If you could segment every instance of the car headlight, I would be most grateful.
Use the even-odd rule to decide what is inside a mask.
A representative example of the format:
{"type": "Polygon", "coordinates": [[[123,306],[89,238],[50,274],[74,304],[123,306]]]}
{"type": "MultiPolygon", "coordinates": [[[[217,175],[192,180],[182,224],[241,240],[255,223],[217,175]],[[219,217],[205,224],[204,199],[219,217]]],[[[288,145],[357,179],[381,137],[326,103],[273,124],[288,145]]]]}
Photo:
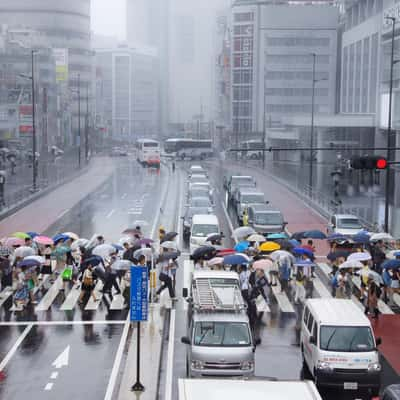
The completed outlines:
{"type": "Polygon", "coordinates": [[[318,361],[317,365],[317,369],[322,370],[329,371],[327,370],[332,370],[332,369],[331,365],[327,362],[322,361],[318,361]]]}
{"type": "Polygon", "coordinates": [[[372,363],[368,365],[368,371],[371,372],[377,372],[381,371],[381,366],[379,362],[374,362],[376,363],[372,363]]]}
{"type": "Polygon", "coordinates": [[[195,369],[203,369],[203,362],[198,360],[193,360],[191,363],[192,368],[195,369]]]}
{"type": "Polygon", "coordinates": [[[241,369],[244,370],[252,370],[254,366],[254,362],[252,361],[246,361],[241,363],[241,369]]]}

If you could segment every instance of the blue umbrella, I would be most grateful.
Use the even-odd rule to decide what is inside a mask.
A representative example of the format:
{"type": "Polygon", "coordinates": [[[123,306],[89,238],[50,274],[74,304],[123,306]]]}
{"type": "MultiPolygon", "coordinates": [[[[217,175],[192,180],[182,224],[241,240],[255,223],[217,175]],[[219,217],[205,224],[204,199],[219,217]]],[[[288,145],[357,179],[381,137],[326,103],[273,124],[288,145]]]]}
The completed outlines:
{"type": "Polygon", "coordinates": [[[272,233],[274,234],[269,234],[266,238],[269,240],[286,239],[287,239],[287,235],[283,233],[272,233]]]}
{"type": "Polygon", "coordinates": [[[82,263],[83,267],[85,265],[89,265],[96,266],[104,263],[102,257],[98,256],[92,256],[88,258],[82,263]]]}
{"type": "Polygon", "coordinates": [[[370,239],[370,236],[368,232],[366,231],[361,231],[354,235],[353,237],[353,241],[356,243],[360,243],[364,244],[369,243],[370,239]]]}
{"type": "Polygon", "coordinates": [[[242,254],[232,254],[234,255],[229,255],[225,257],[224,258],[224,264],[227,265],[237,265],[246,264],[249,262],[249,258],[246,256],[242,254]]]}
{"type": "Polygon", "coordinates": [[[383,269],[399,269],[400,267],[400,260],[396,259],[392,259],[394,260],[388,260],[383,263],[382,266],[383,269]]]}
{"type": "Polygon", "coordinates": [[[26,232],[32,239],[38,236],[40,236],[40,234],[36,232],[32,232],[34,231],[30,232],[26,232]]]}
{"type": "Polygon", "coordinates": [[[300,231],[298,232],[294,232],[296,233],[292,234],[291,239],[300,240],[304,238],[304,236],[303,236],[305,232],[306,231],[300,231]]]}
{"type": "Polygon", "coordinates": [[[297,247],[301,245],[301,241],[300,243],[299,241],[295,239],[291,239],[288,241],[292,246],[297,247]]]}
{"type": "Polygon", "coordinates": [[[343,235],[338,233],[334,233],[330,235],[326,238],[329,241],[344,240],[348,239],[343,235]]]}
{"type": "Polygon", "coordinates": [[[240,241],[234,248],[234,250],[240,253],[246,251],[249,247],[250,243],[247,241],[240,241]]]}
{"type": "Polygon", "coordinates": [[[124,249],[121,245],[117,244],[112,244],[112,245],[115,249],[119,251],[123,251],[124,249]]]}
{"type": "Polygon", "coordinates": [[[58,234],[56,235],[52,238],[54,243],[55,244],[59,243],[57,242],[63,241],[63,242],[71,238],[68,238],[70,237],[64,234],[58,234]]]}
{"type": "Polygon", "coordinates": [[[308,249],[300,247],[297,247],[293,249],[292,252],[297,255],[306,255],[310,257],[314,257],[314,256],[313,252],[308,249]]]}
{"type": "Polygon", "coordinates": [[[27,260],[23,260],[17,264],[18,267],[23,268],[27,268],[40,266],[41,264],[38,260],[32,259],[25,259],[27,260]]]}
{"type": "Polygon", "coordinates": [[[326,239],[326,236],[322,231],[318,230],[311,230],[303,233],[303,238],[316,239],[326,239]]]}
{"type": "Polygon", "coordinates": [[[314,262],[313,262],[309,260],[299,260],[294,263],[295,266],[300,267],[306,267],[314,265],[314,262]]]}

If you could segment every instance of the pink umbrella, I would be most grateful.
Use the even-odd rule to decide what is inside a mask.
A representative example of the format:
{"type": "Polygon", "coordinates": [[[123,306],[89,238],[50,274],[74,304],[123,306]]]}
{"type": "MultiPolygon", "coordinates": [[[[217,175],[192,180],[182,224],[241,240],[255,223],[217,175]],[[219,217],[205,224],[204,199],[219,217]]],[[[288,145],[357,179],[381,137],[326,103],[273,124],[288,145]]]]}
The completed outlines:
{"type": "Polygon", "coordinates": [[[255,269],[260,269],[266,271],[272,268],[273,267],[273,263],[271,260],[265,259],[261,259],[254,262],[253,267],[255,269]]]}
{"type": "Polygon", "coordinates": [[[207,262],[208,266],[212,266],[220,264],[223,264],[224,259],[222,258],[224,257],[215,257],[213,258],[207,262]]]}
{"type": "Polygon", "coordinates": [[[52,239],[46,236],[38,236],[33,239],[37,244],[44,245],[53,245],[54,243],[52,239]]]}
{"type": "Polygon", "coordinates": [[[22,246],[25,244],[24,240],[23,240],[19,238],[14,237],[10,237],[6,239],[4,245],[5,243],[5,246],[12,248],[10,247],[22,246]]]}

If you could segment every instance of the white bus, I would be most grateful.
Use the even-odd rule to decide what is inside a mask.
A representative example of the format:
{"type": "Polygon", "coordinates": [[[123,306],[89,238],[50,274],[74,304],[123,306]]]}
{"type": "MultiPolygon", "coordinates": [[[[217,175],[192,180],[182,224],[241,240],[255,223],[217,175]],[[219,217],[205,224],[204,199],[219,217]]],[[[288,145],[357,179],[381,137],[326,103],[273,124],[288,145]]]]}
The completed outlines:
{"type": "Polygon", "coordinates": [[[150,139],[138,139],[136,143],[137,154],[137,158],[138,162],[145,166],[151,167],[155,167],[160,168],[160,144],[158,141],[150,139]]]}
{"type": "Polygon", "coordinates": [[[240,144],[240,148],[244,150],[246,150],[242,152],[242,158],[255,160],[260,159],[262,159],[262,150],[264,147],[264,143],[260,140],[247,140],[249,141],[245,141],[240,144]]]}
{"type": "Polygon", "coordinates": [[[164,143],[164,149],[166,154],[182,160],[186,158],[193,160],[203,160],[213,155],[213,145],[211,140],[202,140],[179,138],[173,138],[167,139],[164,143]]]}

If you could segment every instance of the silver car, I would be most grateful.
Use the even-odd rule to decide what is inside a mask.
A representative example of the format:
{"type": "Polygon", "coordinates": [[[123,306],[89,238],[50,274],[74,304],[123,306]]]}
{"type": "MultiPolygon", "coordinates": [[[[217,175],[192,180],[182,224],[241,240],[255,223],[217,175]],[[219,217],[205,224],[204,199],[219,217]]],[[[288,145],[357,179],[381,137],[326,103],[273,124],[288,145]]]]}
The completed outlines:
{"type": "Polygon", "coordinates": [[[188,377],[217,376],[253,376],[255,369],[255,344],[252,336],[248,318],[246,312],[233,313],[235,312],[199,313],[195,312],[190,323],[189,332],[188,336],[182,337],[181,341],[188,345],[186,367],[188,377]]]}

